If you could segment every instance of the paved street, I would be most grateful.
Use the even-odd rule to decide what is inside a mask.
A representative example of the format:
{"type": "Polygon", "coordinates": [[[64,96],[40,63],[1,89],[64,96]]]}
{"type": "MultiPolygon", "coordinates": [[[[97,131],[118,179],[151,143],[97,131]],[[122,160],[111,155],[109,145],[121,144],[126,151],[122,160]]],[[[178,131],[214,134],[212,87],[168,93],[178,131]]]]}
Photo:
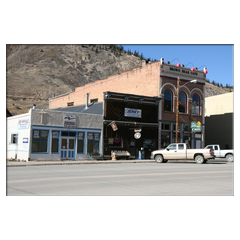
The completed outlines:
{"type": "Polygon", "coordinates": [[[234,191],[233,172],[234,164],[222,161],[210,161],[206,164],[197,164],[193,162],[172,162],[160,164],[154,162],[144,163],[125,163],[103,164],[56,165],[15,167],[7,167],[7,190],[6,194],[9,196],[19,196],[23,195],[30,196],[36,196],[40,195],[47,196],[63,196],[67,195],[74,196],[165,196],[234,196],[234,191]]]}

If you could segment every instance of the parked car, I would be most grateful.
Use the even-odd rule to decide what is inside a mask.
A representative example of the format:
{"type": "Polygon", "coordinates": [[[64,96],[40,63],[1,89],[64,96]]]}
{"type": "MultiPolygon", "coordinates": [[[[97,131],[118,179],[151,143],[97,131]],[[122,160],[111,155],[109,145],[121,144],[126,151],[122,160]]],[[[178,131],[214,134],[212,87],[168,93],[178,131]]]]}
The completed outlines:
{"type": "Polygon", "coordinates": [[[207,149],[211,149],[215,152],[214,153],[215,158],[225,158],[227,162],[232,162],[234,161],[234,157],[233,150],[228,149],[224,150],[221,150],[219,145],[214,144],[212,145],[208,145],[204,148],[207,149]]]}
{"type": "Polygon", "coordinates": [[[196,163],[200,164],[205,163],[208,159],[212,159],[214,157],[212,151],[212,149],[190,149],[189,145],[185,143],[173,143],[175,144],[171,144],[166,148],[162,150],[157,150],[152,152],[151,155],[151,159],[155,159],[156,162],[161,163],[167,162],[169,160],[195,160],[196,163]]]}

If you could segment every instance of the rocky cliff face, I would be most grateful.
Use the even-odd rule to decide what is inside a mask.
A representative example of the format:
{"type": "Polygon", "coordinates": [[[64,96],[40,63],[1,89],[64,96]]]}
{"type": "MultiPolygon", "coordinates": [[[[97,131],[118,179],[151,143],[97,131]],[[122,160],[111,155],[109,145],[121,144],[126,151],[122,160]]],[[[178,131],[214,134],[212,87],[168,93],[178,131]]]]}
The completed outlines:
{"type": "MultiPolygon", "coordinates": [[[[85,45],[7,45],[6,53],[7,55],[7,105],[8,110],[16,114],[26,113],[31,108],[33,104],[37,104],[37,108],[48,108],[48,98],[52,98],[53,94],[57,96],[71,91],[76,87],[80,86],[118,74],[124,71],[127,71],[142,65],[140,58],[123,52],[117,54],[111,51],[110,45],[85,45]]],[[[206,96],[210,96],[230,91],[219,88],[210,84],[206,84],[206,96]]]]}

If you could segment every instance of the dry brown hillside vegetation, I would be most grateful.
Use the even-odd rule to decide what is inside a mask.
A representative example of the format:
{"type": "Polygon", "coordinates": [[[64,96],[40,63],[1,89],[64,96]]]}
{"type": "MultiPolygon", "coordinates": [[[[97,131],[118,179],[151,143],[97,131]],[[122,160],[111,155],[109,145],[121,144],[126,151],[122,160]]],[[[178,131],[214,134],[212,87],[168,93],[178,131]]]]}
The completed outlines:
{"type": "MultiPolygon", "coordinates": [[[[76,87],[80,86],[118,74],[122,72],[127,71],[142,65],[142,60],[139,56],[135,56],[115,47],[117,45],[96,45],[82,44],[80,45],[7,45],[6,53],[7,61],[7,86],[6,93],[7,109],[14,114],[26,113],[35,103],[38,108],[48,109],[48,98],[52,98],[53,94],[57,96],[71,91],[76,87]]],[[[229,89],[218,87],[206,82],[206,96],[210,96],[229,92],[229,89]]]]}

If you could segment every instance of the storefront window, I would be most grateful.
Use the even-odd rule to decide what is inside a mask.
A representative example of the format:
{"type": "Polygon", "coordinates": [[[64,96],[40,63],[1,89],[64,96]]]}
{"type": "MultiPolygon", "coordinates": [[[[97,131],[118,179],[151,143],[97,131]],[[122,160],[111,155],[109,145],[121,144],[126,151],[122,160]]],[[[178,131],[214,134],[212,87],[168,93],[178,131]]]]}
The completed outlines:
{"type": "Polygon", "coordinates": [[[47,153],[48,151],[48,131],[46,130],[33,130],[33,139],[32,148],[32,152],[36,152],[47,153]]]}
{"type": "Polygon", "coordinates": [[[59,151],[59,131],[52,131],[52,153],[58,153],[59,151]]]}
{"type": "Polygon", "coordinates": [[[99,148],[100,134],[98,133],[88,133],[88,143],[87,150],[88,148],[88,153],[99,153],[99,148]]]}
{"type": "Polygon", "coordinates": [[[166,89],[164,93],[164,111],[172,111],[172,92],[168,89],[166,89]]]}
{"type": "Polygon", "coordinates": [[[162,130],[170,130],[170,124],[168,124],[162,123],[162,130]]]}
{"type": "Polygon", "coordinates": [[[161,135],[161,148],[166,148],[170,143],[170,132],[162,132],[161,135]]]}
{"type": "Polygon", "coordinates": [[[191,132],[190,125],[189,124],[185,124],[184,126],[183,124],[183,131],[186,132],[191,132]]]}
{"type": "Polygon", "coordinates": [[[78,142],[77,149],[77,153],[84,153],[84,132],[78,132],[78,142]]]}
{"type": "Polygon", "coordinates": [[[179,112],[186,113],[186,94],[185,93],[181,91],[179,94],[179,112]]]}
{"type": "Polygon", "coordinates": [[[183,138],[183,142],[190,145],[191,147],[191,133],[184,133],[183,138]]]}
{"type": "MultiPolygon", "coordinates": [[[[176,132],[173,132],[173,142],[176,142],[176,132]]],[[[181,141],[180,131],[179,133],[178,131],[178,143],[182,142],[181,141]]]]}
{"type": "Polygon", "coordinates": [[[122,147],[122,139],[120,138],[108,138],[108,147],[122,147]]]}
{"type": "Polygon", "coordinates": [[[198,114],[199,115],[200,114],[199,107],[199,96],[196,94],[194,94],[192,100],[192,114],[198,114]]]}

